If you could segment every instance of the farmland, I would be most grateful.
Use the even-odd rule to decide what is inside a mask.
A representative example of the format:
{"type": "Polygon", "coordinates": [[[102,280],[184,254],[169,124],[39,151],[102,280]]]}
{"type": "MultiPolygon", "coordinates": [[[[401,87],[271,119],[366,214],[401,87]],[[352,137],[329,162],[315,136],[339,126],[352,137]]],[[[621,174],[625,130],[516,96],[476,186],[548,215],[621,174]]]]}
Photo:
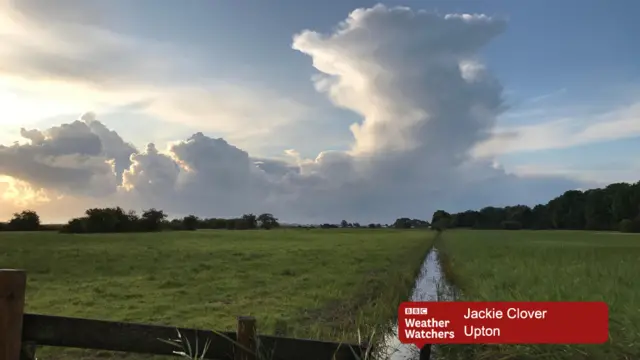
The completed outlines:
{"type": "MultiPolygon", "coordinates": [[[[396,314],[396,305],[408,297],[419,267],[433,242],[434,232],[423,230],[367,229],[280,229],[268,231],[243,231],[209,230],[122,234],[73,235],[51,232],[0,232],[0,267],[21,268],[28,270],[27,312],[233,331],[236,315],[254,315],[261,333],[341,341],[356,341],[358,329],[366,333],[386,325],[396,314]]],[[[448,230],[436,241],[446,275],[461,291],[460,300],[606,301],[610,307],[610,344],[588,346],[448,346],[440,348],[448,359],[499,359],[503,358],[528,359],[527,355],[547,359],[630,359],[639,357],[640,321],[640,282],[635,280],[640,272],[640,235],[581,231],[487,231],[448,230]]],[[[39,349],[39,358],[50,359],[81,355],[87,358],[112,356],[106,352],[39,349]]]]}
{"type": "Polygon", "coordinates": [[[581,346],[494,346],[484,347],[464,346],[446,347],[451,356],[465,354],[462,358],[475,358],[469,354],[497,355],[486,358],[505,358],[508,354],[533,355],[547,359],[640,359],[640,283],[637,279],[640,272],[640,235],[575,231],[474,231],[456,230],[445,232],[439,244],[447,277],[463,291],[461,300],[524,301],[605,301],[609,304],[610,318],[610,343],[603,345],[581,346]]]}
{"type": "MultiPolygon", "coordinates": [[[[416,275],[432,241],[432,233],[427,231],[369,230],[305,230],[282,229],[269,231],[248,231],[204,230],[192,232],[177,231],[156,233],[73,235],[50,232],[0,232],[0,267],[27,269],[28,275],[26,312],[234,331],[237,315],[252,315],[257,318],[259,331],[263,333],[331,340],[356,341],[358,328],[364,332],[387,324],[396,314],[397,304],[409,295],[416,275]]],[[[47,359],[80,355],[76,351],[38,350],[38,358],[47,359]]],[[[93,357],[91,352],[83,352],[84,356],[93,357]]]]}

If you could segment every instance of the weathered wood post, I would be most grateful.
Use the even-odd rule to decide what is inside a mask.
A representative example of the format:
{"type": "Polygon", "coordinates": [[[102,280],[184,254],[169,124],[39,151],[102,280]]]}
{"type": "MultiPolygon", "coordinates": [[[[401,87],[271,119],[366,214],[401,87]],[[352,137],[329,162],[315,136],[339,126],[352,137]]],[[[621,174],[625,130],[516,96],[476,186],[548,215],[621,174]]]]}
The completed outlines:
{"type": "Polygon", "coordinates": [[[0,269],[0,360],[19,360],[21,351],[22,325],[25,299],[26,283],[26,272],[22,270],[0,269]]]}
{"type": "Polygon", "coordinates": [[[257,360],[256,354],[258,350],[256,347],[256,341],[257,337],[256,330],[256,318],[249,316],[238,316],[237,336],[235,350],[235,360],[257,360]]]}
{"type": "Polygon", "coordinates": [[[422,360],[430,360],[431,356],[431,349],[432,345],[428,344],[426,344],[421,348],[420,353],[419,359],[422,360]]]}

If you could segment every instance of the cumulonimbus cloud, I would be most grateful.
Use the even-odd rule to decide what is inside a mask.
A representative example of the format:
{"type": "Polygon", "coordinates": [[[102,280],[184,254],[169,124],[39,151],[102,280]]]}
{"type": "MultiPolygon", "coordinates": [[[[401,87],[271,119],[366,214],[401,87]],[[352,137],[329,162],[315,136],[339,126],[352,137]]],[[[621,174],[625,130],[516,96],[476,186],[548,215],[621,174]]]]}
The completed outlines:
{"type": "Polygon", "coordinates": [[[70,124],[46,131],[26,130],[22,133],[31,143],[0,148],[0,172],[43,188],[50,188],[72,196],[78,192],[84,197],[90,189],[96,198],[125,199],[128,206],[157,206],[177,215],[192,213],[203,216],[231,216],[246,212],[270,211],[288,221],[305,222],[336,221],[345,218],[361,221],[388,221],[399,216],[426,218],[437,208],[456,210],[509,203],[530,203],[579,185],[562,178],[523,178],[508,174],[490,161],[474,159],[468,154],[477,144],[488,139],[497,117],[504,110],[501,85],[484,67],[478,56],[479,50],[507,28],[504,21],[483,15],[442,15],[402,8],[378,6],[353,11],[333,33],[323,34],[307,30],[294,36],[292,48],[309,56],[318,74],[313,80],[317,90],[328,96],[335,105],[359,113],[363,121],[352,125],[353,143],[349,151],[328,151],[320,153],[315,159],[303,159],[291,150],[289,162],[253,158],[246,152],[224,141],[197,133],[161,152],[152,143],[143,151],[138,151],[90,115],[70,124]]]}

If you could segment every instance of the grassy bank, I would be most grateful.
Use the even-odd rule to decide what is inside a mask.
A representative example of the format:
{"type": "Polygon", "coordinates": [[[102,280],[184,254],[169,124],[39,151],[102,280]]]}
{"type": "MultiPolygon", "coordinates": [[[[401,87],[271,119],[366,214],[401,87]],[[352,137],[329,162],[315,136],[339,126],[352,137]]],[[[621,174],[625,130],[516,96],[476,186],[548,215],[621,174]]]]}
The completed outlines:
{"type": "Polygon", "coordinates": [[[525,301],[607,301],[610,311],[610,342],[604,345],[574,346],[448,346],[442,347],[448,355],[447,359],[599,359],[640,359],[640,283],[637,279],[640,272],[640,236],[609,233],[558,231],[458,231],[445,232],[440,244],[445,275],[463,291],[460,300],[525,301]]]}
{"type": "MultiPolygon", "coordinates": [[[[358,328],[365,333],[376,327],[384,326],[397,315],[397,304],[407,298],[426,253],[431,245],[432,233],[425,231],[373,230],[305,230],[284,229],[271,231],[218,231],[172,232],[152,234],[74,235],[43,232],[35,233],[0,233],[0,267],[21,268],[28,270],[27,311],[46,314],[171,325],[233,331],[237,315],[252,315],[257,318],[259,331],[263,333],[351,342],[356,341],[358,328]]],[[[39,352],[39,358],[47,359],[72,354],[47,349],[39,352]]]]}

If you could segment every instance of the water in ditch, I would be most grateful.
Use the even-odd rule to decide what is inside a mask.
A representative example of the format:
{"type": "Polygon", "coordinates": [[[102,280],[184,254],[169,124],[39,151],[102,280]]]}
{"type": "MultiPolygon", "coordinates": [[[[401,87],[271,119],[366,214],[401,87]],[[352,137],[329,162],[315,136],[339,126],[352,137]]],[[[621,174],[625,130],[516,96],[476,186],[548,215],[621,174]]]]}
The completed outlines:
{"type": "MultiPolygon", "coordinates": [[[[409,301],[449,301],[454,299],[454,288],[448,284],[444,278],[438,255],[438,250],[432,247],[423,263],[409,301]]],[[[411,360],[419,358],[419,349],[414,345],[400,343],[397,334],[397,323],[385,338],[384,343],[384,352],[382,358],[392,360],[411,360]]],[[[434,347],[432,351],[432,359],[437,351],[434,347]]]]}

